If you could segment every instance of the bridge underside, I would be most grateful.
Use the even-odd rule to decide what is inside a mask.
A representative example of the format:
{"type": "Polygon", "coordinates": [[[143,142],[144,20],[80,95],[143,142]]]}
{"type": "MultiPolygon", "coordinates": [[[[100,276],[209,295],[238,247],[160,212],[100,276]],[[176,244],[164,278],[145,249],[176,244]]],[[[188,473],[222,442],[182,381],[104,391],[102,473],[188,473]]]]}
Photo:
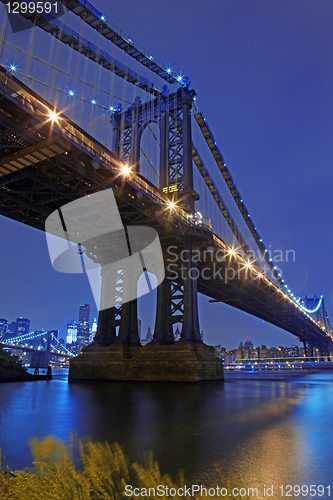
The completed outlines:
{"type": "MultiPolygon", "coordinates": [[[[0,214],[41,230],[45,230],[45,220],[53,212],[64,205],[84,196],[112,187],[115,194],[122,221],[125,226],[140,225],[156,228],[165,251],[169,245],[176,246],[179,254],[184,248],[196,249],[203,253],[210,249],[214,255],[221,250],[227,252],[228,247],[207,228],[194,225],[187,220],[185,210],[178,210],[172,213],[166,209],[168,200],[162,191],[137,174],[127,178],[121,176],[122,163],[119,158],[64,116],[55,121],[50,120],[50,105],[28,88],[1,70],[0,75],[0,214]]],[[[179,289],[184,288],[182,315],[177,318],[183,322],[183,343],[200,343],[198,331],[193,332],[190,328],[199,328],[189,316],[194,314],[196,307],[196,291],[202,293],[217,301],[221,301],[284,329],[308,344],[322,348],[331,348],[332,342],[318,325],[312,322],[293,302],[282,297],[280,288],[266,279],[254,278],[248,275],[244,269],[239,272],[239,263],[226,259],[222,263],[215,259],[208,263],[204,258],[194,266],[199,270],[194,290],[189,290],[186,278],[178,278],[179,289]],[[227,269],[234,269],[235,275],[228,280],[227,269]]],[[[167,320],[169,326],[176,322],[177,316],[171,318],[168,312],[158,312],[161,324],[167,320]]],[[[154,337],[157,344],[166,343],[167,331],[156,332],[154,337]]],[[[159,290],[160,304],[166,304],[167,292],[159,290]]],[[[118,334],[118,339],[114,337],[115,343],[124,343],[125,336],[118,334]]],[[[133,323],[136,323],[136,309],[132,307],[133,313],[133,323]]],[[[177,262],[176,267],[179,272],[181,262],[177,262]]],[[[107,339],[103,345],[112,343],[107,339]]],[[[99,330],[106,326],[99,324],[99,330]]],[[[170,342],[174,341],[172,332],[170,342]]]]}

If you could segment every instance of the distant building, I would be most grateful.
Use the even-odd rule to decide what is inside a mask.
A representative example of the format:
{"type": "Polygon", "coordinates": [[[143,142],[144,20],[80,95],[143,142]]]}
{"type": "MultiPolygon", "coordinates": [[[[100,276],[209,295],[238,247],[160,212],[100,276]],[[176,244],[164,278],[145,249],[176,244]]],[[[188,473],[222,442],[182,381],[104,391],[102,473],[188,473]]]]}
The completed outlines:
{"type": "Polygon", "coordinates": [[[28,333],[29,333],[30,325],[30,321],[29,319],[20,317],[21,318],[17,318],[16,325],[17,323],[17,335],[24,335],[28,333]]]}
{"type": "Polygon", "coordinates": [[[67,325],[67,329],[66,344],[67,347],[77,342],[77,340],[78,326],[76,321],[72,321],[71,323],[67,325]]]}
{"type": "Polygon", "coordinates": [[[260,359],[271,358],[270,353],[266,346],[267,345],[261,345],[261,347],[259,353],[260,359]]]}
{"type": "Polygon", "coordinates": [[[175,342],[179,341],[181,337],[181,332],[177,324],[177,327],[174,333],[174,338],[175,342]]]}
{"type": "Polygon", "coordinates": [[[8,324],[7,329],[7,333],[9,333],[14,336],[15,334],[16,336],[17,330],[17,324],[16,322],[12,322],[8,324]]]}
{"type": "Polygon", "coordinates": [[[97,330],[97,326],[98,326],[97,322],[97,318],[94,318],[92,326],[90,331],[89,342],[90,343],[92,343],[94,340],[97,330]]]}
{"type": "Polygon", "coordinates": [[[244,349],[245,349],[249,350],[253,348],[254,346],[250,339],[250,336],[249,338],[247,337],[246,336],[246,340],[244,344],[244,349]]]}
{"type": "Polygon", "coordinates": [[[4,339],[6,335],[7,331],[7,327],[8,321],[5,319],[0,319],[0,340],[4,339]]]}
{"type": "Polygon", "coordinates": [[[150,326],[148,326],[147,334],[146,335],[146,339],[145,339],[147,343],[151,341],[152,341],[153,338],[150,326]]]}
{"type": "Polygon", "coordinates": [[[216,345],[215,348],[215,353],[216,357],[220,358],[220,359],[224,360],[227,353],[226,349],[220,345],[216,345]]]}
{"type": "Polygon", "coordinates": [[[89,343],[89,326],[90,308],[90,304],[80,304],[79,311],[79,319],[77,335],[77,341],[80,348],[82,348],[88,345],[89,343]]]}
{"type": "Polygon", "coordinates": [[[295,358],[300,356],[300,350],[298,346],[294,345],[293,344],[291,348],[286,348],[287,354],[288,357],[295,358]]]}

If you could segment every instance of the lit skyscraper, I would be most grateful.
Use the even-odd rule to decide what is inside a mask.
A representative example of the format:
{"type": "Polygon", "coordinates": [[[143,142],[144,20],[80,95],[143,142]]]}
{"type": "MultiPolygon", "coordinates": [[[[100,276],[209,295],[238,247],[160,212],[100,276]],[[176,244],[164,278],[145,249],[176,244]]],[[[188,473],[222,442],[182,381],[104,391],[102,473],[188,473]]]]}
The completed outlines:
{"type": "Polygon", "coordinates": [[[90,333],[89,342],[90,343],[92,343],[96,334],[97,330],[97,320],[95,317],[94,319],[90,333]]]}
{"type": "Polygon", "coordinates": [[[4,338],[7,332],[7,323],[8,323],[6,319],[0,319],[0,340],[4,338]]]}
{"type": "Polygon", "coordinates": [[[17,322],[17,335],[23,335],[29,333],[30,325],[30,321],[29,319],[20,317],[21,318],[17,318],[16,324],[17,322]]]}
{"type": "Polygon", "coordinates": [[[67,329],[66,344],[67,346],[76,343],[77,340],[78,326],[76,321],[74,321],[67,325],[67,329]]]}
{"type": "Polygon", "coordinates": [[[90,304],[80,304],[79,313],[79,321],[77,337],[78,344],[80,349],[84,347],[89,344],[89,324],[90,308],[90,304]]]}

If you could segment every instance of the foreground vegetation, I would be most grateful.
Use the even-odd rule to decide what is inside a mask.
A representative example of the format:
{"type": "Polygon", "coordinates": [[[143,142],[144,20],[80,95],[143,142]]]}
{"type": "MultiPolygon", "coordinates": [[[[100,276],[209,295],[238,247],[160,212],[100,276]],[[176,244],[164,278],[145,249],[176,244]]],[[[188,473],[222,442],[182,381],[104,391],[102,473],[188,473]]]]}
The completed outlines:
{"type": "MultiPolygon", "coordinates": [[[[70,449],[62,442],[52,437],[48,437],[40,441],[35,439],[30,442],[34,460],[34,467],[30,472],[20,471],[0,470],[0,496],[2,500],[8,499],[27,500],[75,500],[110,499],[142,498],[146,495],[134,496],[125,496],[125,485],[132,485],[141,489],[157,488],[158,484],[177,489],[185,484],[184,480],[180,473],[176,484],[168,475],[162,475],[156,462],[150,453],[146,458],[143,465],[136,463],[131,465],[120,446],[116,444],[110,446],[108,443],[78,443],[80,458],[80,467],[76,466],[72,457],[70,449]]],[[[228,480],[220,480],[219,485],[230,489],[240,483],[235,477],[228,480]]],[[[183,500],[190,497],[171,495],[174,500],[183,500]]],[[[154,498],[160,498],[164,500],[170,496],[163,495],[154,498]]],[[[228,499],[240,498],[228,494],[228,499]]],[[[250,497],[242,496],[242,500],[246,500],[250,497]]],[[[147,493],[146,498],[150,497],[147,493]]]]}

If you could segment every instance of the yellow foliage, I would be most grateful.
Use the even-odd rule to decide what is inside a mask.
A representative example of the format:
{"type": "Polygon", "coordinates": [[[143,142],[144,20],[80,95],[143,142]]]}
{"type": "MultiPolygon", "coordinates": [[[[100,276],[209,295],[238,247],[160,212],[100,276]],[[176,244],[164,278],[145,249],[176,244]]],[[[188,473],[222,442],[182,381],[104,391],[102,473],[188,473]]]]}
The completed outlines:
{"type": "MultiPolygon", "coordinates": [[[[80,454],[80,467],[76,466],[67,446],[61,441],[49,435],[43,440],[33,439],[30,444],[34,460],[34,467],[31,472],[2,470],[1,465],[2,457],[0,449],[0,500],[14,499],[20,500],[124,500],[131,497],[125,496],[125,485],[130,484],[140,488],[157,488],[158,484],[178,489],[180,485],[184,485],[184,479],[180,473],[177,485],[168,475],[162,475],[158,464],[151,453],[145,457],[144,465],[135,463],[131,466],[129,461],[118,444],[98,443],[88,442],[84,444],[80,441],[78,445],[80,454]]],[[[239,479],[235,478],[227,480],[221,478],[221,486],[236,487],[239,483],[239,479]]],[[[184,500],[185,497],[174,496],[173,500],[184,500]]],[[[160,496],[161,500],[168,498],[160,496]]],[[[241,499],[247,500],[248,496],[241,499]]],[[[200,500],[198,496],[194,500],[200,500]]],[[[235,497],[229,496],[230,500],[235,497]]]]}

